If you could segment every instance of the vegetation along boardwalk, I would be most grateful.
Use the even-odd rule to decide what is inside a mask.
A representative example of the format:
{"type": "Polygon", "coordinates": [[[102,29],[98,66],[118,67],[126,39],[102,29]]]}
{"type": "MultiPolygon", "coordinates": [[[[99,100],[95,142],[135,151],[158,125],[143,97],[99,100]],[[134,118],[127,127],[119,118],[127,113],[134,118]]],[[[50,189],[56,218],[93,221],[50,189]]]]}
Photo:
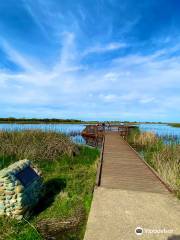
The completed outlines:
{"type": "Polygon", "coordinates": [[[180,239],[180,207],[179,200],[172,194],[161,180],[139,156],[126,142],[118,133],[109,131],[105,133],[105,138],[102,156],[102,162],[100,174],[99,186],[95,187],[94,195],[84,240],[122,240],[145,239],[152,239],[173,240],[180,239]],[[137,227],[141,228],[139,235],[134,231],[137,227]]]}

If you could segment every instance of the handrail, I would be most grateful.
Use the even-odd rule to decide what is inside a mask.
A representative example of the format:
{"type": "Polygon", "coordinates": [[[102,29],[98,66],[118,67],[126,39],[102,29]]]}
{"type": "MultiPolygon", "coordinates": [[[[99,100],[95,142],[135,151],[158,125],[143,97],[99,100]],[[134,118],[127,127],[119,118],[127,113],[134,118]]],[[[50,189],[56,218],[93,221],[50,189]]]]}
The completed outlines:
{"type": "Polygon", "coordinates": [[[149,169],[162,184],[170,193],[174,193],[173,189],[171,188],[169,184],[165,182],[153,168],[144,160],[141,156],[128,142],[122,138],[123,141],[126,142],[126,143],[133,151],[138,157],[149,169]]]}
{"type": "Polygon", "coordinates": [[[101,180],[102,169],[103,157],[104,150],[105,136],[103,136],[103,138],[101,150],[100,158],[98,164],[97,172],[96,177],[96,186],[100,186],[101,180]]]}

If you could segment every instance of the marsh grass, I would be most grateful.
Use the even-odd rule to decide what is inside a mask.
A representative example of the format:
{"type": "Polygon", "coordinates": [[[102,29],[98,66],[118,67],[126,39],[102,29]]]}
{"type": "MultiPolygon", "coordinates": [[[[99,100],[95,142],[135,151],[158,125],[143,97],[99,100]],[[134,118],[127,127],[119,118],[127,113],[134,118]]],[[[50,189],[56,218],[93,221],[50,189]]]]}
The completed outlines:
{"type": "Polygon", "coordinates": [[[13,161],[12,159],[18,159],[16,160],[27,158],[31,159],[33,161],[39,161],[43,160],[48,161],[52,161],[61,155],[66,154],[70,156],[77,153],[78,149],[76,145],[70,141],[70,139],[63,134],[54,132],[45,132],[41,130],[25,130],[23,131],[0,131],[0,157],[2,160],[1,168],[13,161]]]}
{"type": "Polygon", "coordinates": [[[167,125],[174,127],[180,127],[180,123],[170,123],[167,125]]]}
{"type": "Polygon", "coordinates": [[[166,144],[165,144],[163,139],[158,137],[158,136],[151,132],[142,133],[138,131],[131,131],[128,138],[128,142],[137,150],[150,165],[150,166],[154,168],[166,183],[168,183],[170,187],[174,190],[179,198],[180,198],[180,145],[178,144],[177,143],[176,139],[171,139],[171,141],[166,144]]]}
{"type": "Polygon", "coordinates": [[[28,221],[24,220],[20,222],[6,218],[0,218],[0,239],[6,240],[11,240],[15,239],[20,240],[38,240],[50,238],[61,239],[66,240],[71,239],[82,240],[83,238],[85,226],[91,203],[96,173],[97,161],[99,154],[99,150],[83,146],[77,146],[70,141],[67,137],[61,134],[47,133],[37,131],[23,131],[25,132],[5,133],[1,133],[0,137],[1,141],[0,152],[2,157],[0,158],[1,164],[1,168],[6,166],[20,158],[30,158],[42,172],[45,184],[45,195],[33,211],[33,215],[28,221]],[[48,158],[49,154],[43,145],[46,144],[52,156],[48,158]]]}

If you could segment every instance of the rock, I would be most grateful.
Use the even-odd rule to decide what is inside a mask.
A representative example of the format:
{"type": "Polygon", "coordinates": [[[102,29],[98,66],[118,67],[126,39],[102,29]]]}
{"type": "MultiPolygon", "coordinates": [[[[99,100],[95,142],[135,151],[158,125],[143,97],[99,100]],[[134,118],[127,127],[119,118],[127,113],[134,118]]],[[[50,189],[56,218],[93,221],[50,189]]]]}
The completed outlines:
{"type": "Polygon", "coordinates": [[[7,187],[9,188],[13,188],[15,186],[14,182],[10,182],[12,183],[9,183],[7,187]]]}
{"type": "Polygon", "coordinates": [[[14,174],[12,174],[11,177],[12,184],[15,185],[16,177],[15,178],[14,174]]]}
{"type": "Polygon", "coordinates": [[[23,198],[18,196],[17,198],[17,202],[22,202],[23,198]]]}
{"type": "Polygon", "coordinates": [[[21,182],[18,180],[15,181],[15,186],[21,185],[21,182]]]}
{"type": "Polygon", "coordinates": [[[9,174],[5,177],[4,178],[4,182],[11,182],[11,176],[9,174]]]}
{"type": "Polygon", "coordinates": [[[4,201],[0,201],[0,205],[4,205],[6,203],[4,201]]]}
{"type": "Polygon", "coordinates": [[[17,202],[14,207],[14,209],[21,210],[22,208],[25,209],[25,207],[21,205],[20,206],[17,202]]]}
{"type": "Polygon", "coordinates": [[[6,178],[8,175],[7,171],[4,171],[7,169],[5,169],[1,171],[0,176],[2,178],[6,178]]]}
{"type": "Polygon", "coordinates": [[[10,196],[6,196],[6,198],[9,202],[12,198],[12,195],[8,195],[10,196]]]}
{"type": "Polygon", "coordinates": [[[4,187],[0,187],[0,196],[1,194],[2,193],[3,193],[5,189],[4,187]]]}
{"type": "Polygon", "coordinates": [[[5,195],[0,195],[0,201],[3,200],[7,199],[6,198],[5,195]]]}
{"type": "Polygon", "coordinates": [[[14,195],[15,192],[13,191],[5,191],[5,195],[14,195]]]}
{"type": "Polygon", "coordinates": [[[24,187],[20,185],[16,187],[15,190],[16,193],[20,193],[23,192],[24,187]]]}
{"type": "Polygon", "coordinates": [[[13,204],[17,202],[17,200],[16,199],[12,199],[9,201],[11,205],[12,204],[13,204]]]}
{"type": "Polygon", "coordinates": [[[4,182],[0,182],[0,187],[3,187],[4,186],[4,182]]]}
{"type": "Polygon", "coordinates": [[[0,213],[1,217],[3,215],[5,215],[5,211],[0,209],[0,213]]]}
{"type": "Polygon", "coordinates": [[[14,188],[10,188],[8,187],[7,186],[6,191],[13,192],[14,192],[14,188]]]}
{"type": "Polygon", "coordinates": [[[9,199],[6,198],[5,203],[5,204],[9,204],[9,199]]]}
{"type": "Polygon", "coordinates": [[[17,199],[17,194],[14,194],[12,197],[12,199],[17,199]]]}
{"type": "Polygon", "coordinates": [[[19,197],[23,197],[23,195],[26,195],[22,192],[21,192],[16,195],[19,197]]]}
{"type": "Polygon", "coordinates": [[[5,208],[4,204],[0,204],[0,209],[5,209],[5,208]]]}
{"type": "Polygon", "coordinates": [[[23,215],[14,215],[14,218],[18,220],[22,220],[23,219],[23,215]]]}
{"type": "Polygon", "coordinates": [[[26,209],[21,206],[19,206],[15,205],[15,209],[19,211],[22,211],[24,209],[26,209]]]}
{"type": "Polygon", "coordinates": [[[4,181],[4,184],[7,186],[10,182],[11,184],[11,180],[6,180],[8,181],[4,181]]]}
{"type": "Polygon", "coordinates": [[[24,209],[20,209],[22,210],[16,210],[12,213],[15,215],[22,215],[24,213],[24,209]]]}

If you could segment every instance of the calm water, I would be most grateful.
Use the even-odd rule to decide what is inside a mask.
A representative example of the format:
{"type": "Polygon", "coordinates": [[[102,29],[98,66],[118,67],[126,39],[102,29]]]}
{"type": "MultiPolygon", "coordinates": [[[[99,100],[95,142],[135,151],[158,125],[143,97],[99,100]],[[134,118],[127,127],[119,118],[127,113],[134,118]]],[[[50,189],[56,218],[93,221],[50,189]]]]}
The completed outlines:
{"type": "MultiPolygon", "coordinates": [[[[0,124],[0,130],[12,130],[10,131],[16,130],[21,131],[19,130],[30,129],[39,129],[48,131],[52,131],[61,132],[71,137],[73,141],[77,143],[84,144],[85,142],[81,135],[80,136],[81,131],[85,128],[85,125],[81,124],[0,124]]],[[[153,132],[158,135],[165,138],[170,137],[174,137],[180,140],[180,128],[177,128],[173,127],[163,124],[140,124],[139,127],[141,131],[149,131],[153,132]]]]}
{"type": "Polygon", "coordinates": [[[165,124],[140,124],[139,127],[142,132],[148,131],[149,132],[153,132],[163,139],[165,143],[171,142],[171,140],[175,141],[176,143],[180,143],[180,128],[174,127],[169,126],[165,124]]]}

